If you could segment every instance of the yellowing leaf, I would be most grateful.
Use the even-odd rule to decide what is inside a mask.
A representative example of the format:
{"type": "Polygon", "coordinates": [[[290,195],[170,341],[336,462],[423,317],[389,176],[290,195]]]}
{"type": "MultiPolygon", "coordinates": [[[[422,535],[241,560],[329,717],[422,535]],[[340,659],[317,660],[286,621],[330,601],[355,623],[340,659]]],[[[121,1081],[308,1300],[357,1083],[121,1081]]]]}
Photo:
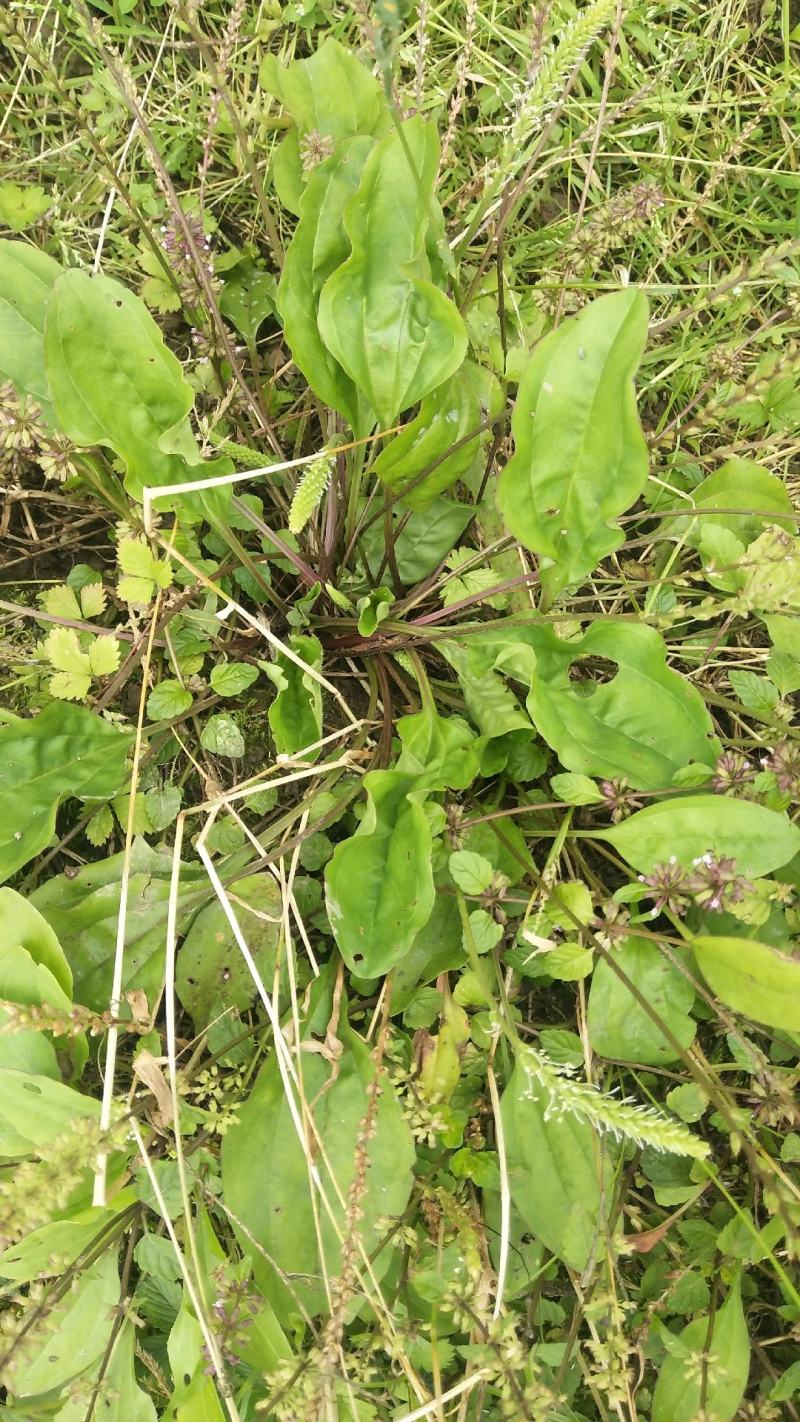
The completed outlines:
{"type": "Polygon", "coordinates": [[[56,672],[50,679],[48,686],[49,693],[57,699],[69,701],[79,701],[85,697],[91,684],[91,679],[89,675],[76,672],[56,672]]]}
{"type": "Polygon", "coordinates": [[[120,598],[127,603],[137,606],[147,607],[152,600],[154,592],[154,582],[150,579],[125,576],[118,581],[117,591],[120,598]]]}
{"type": "Polygon", "coordinates": [[[80,593],[80,606],[83,617],[89,619],[99,616],[104,610],[106,603],[106,592],[101,582],[92,582],[84,585],[80,593]]]}
{"type": "Polygon", "coordinates": [[[49,634],[44,643],[44,649],[48,660],[57,670],[90,674],[90,663],[87,654],[82,651],[76,631],[70,628],[56,627],[49,634]]]}
{"type": "Polygon", "coordinates": [[[115,637],[96,637],[89,648],[89,660],[93,676],[97,677],[110,675],[117,670],[120,660],[120,646],[115,637]]]}
{"type": "Polygon", "coordinates": [[[42,599],[42,605],[47,612],[54,616],[75,620],[81,619],[82,614],[81,607],[72,589],[66,584],[61,584],[47,590],[42,599]]]}

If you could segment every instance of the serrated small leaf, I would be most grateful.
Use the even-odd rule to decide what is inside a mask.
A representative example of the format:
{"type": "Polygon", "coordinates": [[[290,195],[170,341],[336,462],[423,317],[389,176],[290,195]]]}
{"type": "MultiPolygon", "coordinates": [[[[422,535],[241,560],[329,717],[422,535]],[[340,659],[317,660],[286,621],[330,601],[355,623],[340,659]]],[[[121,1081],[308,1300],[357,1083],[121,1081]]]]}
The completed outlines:
{"type": "Polygon", "coordinates": [[[180,789],[172,783],[168,782],[161,787],[150,789],[144,795],[145,804],[150,822],[154,831],[160,831],[166,828],[174,822],[180,810],[182,799],[180,789]]]}
{"type": "Polygon", "coordinates": [[[89,675],[76,672],[57,672],[50,679],[48,683],[48,690],[51,696],[57,699],[67,701],[79,701],[85,698],[91,684],[91,679],[89,675]]]}
{"type": "Polygon", "coordinates": [[[110,806],[102,805],[86,826],[85,835],[91,844],[98,847],[106,842],[113,831],[114,825],[114,818],[110,806]]]}
{"type": "Polygon", "coordinates": [[[96,637],[90,645],[88,654],[92,675],[96,677],[111,676],[119,668],[120,658],[120,645],[116,638],[111,636],[96,637]]]}
{"type": "Polygon", "coordinates": [[[131,577],[126,575],[120,578],[117,585],[117,592],[122,601],[138,607],[147,607],[152,601],[154,593],[154,585],[151,579],[131,577]]]}
{"type": "Polygon", "coordinates": [[[212,688],[218,695],[225,697],[235,697],[242,693],[257,680],[259,673],[257,668],[246,663],[220,662],[211,671],[209,680],[212,688]]]}
{"type": "Polygon", "coordinates": [[[80,605],[83,618],[90,619],[101,615],[105,608],[106,602],[106,592],[101,582],[97,581],[84,584],[80,592],[80,605]]]}
{"type": "Polygon", "coordinates": [[[82,616],[82,610],[74,591],[66,584],[61,584],[47,590],[42,599],[42,604],[45,610],[52,615],[72,620],[79,620],[82,616]]]}
{"type": "Polygon", "coordinates": [[[163,276],[155,275],[146,278],[139,289],[139,294],[149,308],[162,314],[167,314],[181,310],[182,303],[180,294],[163,276]]]}
{"type": "Polygon", "coordinates": [[[174,680],[166,679],[159,683],[148,696],[146,707],[148,718],[153,721],[171,719],[187,711],[192,704],[193,698],[191,692],[174,680]]]}
{"type": "Polygon", "coordinates": [[[767,716],[778,704],[779,694],[775,685],[766,678],[746,669],[730,671],[728,679],[743,708],[767,716]]]}
{"type": "Polygon", "coordinates": [[[596,783],[588,776],[574,772],[567,772],[551,777],[550,784],[551,790],[555,798],[567,804],[578,805],[586,805],[600,802],[603,798],[596,783]]]}
{"type": "Polygon", "coordinates": [[[475,895],[483,893],[490,885],[494,872],[492,864],[480,854],[466,850],[456,850],[449,856],[448,865],[453,880],[464,893],[475,895]]]}
{"type": "Polygon", "coordinates": [[[50,632],[45,640],[44,649],[48,660],[55,669],[59,671],[89,676],[91,671],[89,657],[81,648],[76,631],[70,628],[56,627],[50,632]]]}
{"type": "Polygon", "coordinates": [[[219,714],[210,717],[204,727],[200,738],[203,748],[213,754],[230,758],[239,758],[244,755],[245,743],[240,729],[231,716],[219,714]]]}

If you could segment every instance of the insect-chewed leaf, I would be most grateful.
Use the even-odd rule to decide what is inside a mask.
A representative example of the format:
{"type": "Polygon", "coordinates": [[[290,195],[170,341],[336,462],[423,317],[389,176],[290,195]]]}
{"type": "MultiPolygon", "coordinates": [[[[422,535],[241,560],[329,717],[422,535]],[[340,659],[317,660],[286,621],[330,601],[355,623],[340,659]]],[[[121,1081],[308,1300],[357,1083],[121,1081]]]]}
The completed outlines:
{"type": "Polygon", "coordinates": [[[666,648],[658,631],[642,624],[612,620],[594,623],[580,641],[563,642],[548,625],[533,626],[520,634],[537,655],[526,705],[534,724],[567,769],[601,777],[624,777],[630,785],[643,790],[669,787],[676,771],[691,761],[713,762],[721,752],[708,711],[698,690],[666,665],[666,648]],[[582,658],[605,657],[617,663],[617,674],[607,683],[590,688],[592,695],[580,694],[588,688],[576,686],[570,675],[582,658]]]}
{"type": "Polygon", "coordinates": [[[419,117],[404,123],[402,133],[391,132],[370,150],[358,189],[345,208],[344,225],[352,247],[351,255],[327,280],[320,295],[318,325],[325,344],[385,425],[452,375],[463,362],[467,342],[466,327],[455,305],[432,283],[426,240],[435,208],[434,187],[440,149],[435,129],[419,117]]]}
{"type": "Polygon", "coordinates": [[[23,1341],[14,1349],[11,1370],[4,1377],[11,1395],[18,1399],[52,1392],[80,1375],[101,1358],[106,1348],[114,1323],[114,1310],[119,1301],[119,1277],[115,1250],[111,1248],[80,1274],[76,1282],[44,1317],[41,1326],[32,1331],[27,1347],[23,1341]]]}
{"type": "MultiPolygon", "coordinates": [[[[120,885],[124,855],[119,854],[83,868],[70,880],[59,874],[45,881],[31,896],[30,901],[56,933],[74,973],[74,1000],[102,1013],[108,1007],[120,904],[120,885]]],[[[140,839],[135,840],[131,854],[123,990],[141,988],[153,1002],[162,982],[164,945],[172,867],[171,854],[160,854],[140,839]]],[[[182,933],[199,907],[209,901],[210,893],[205,873],[196,866],[182,865],[178,924],[182,933]]]]}
{"type": "Polygon", "coordinates": [[[648,305],[644,293],[629,289],[598,298],[543,339],[535,349],[519,388],[512,423],[516,451],[500,477],[498,501],[509,531],[547,563],[541,568],[542,585],[549,600],[567,585],[578,582],[623,542],[622,532],[611,522],[639,496],[647,476],[647,449],[638,416],[633,381],[647,333],[648,305]]]}
{"type": "MultiPolygon", "coordinates": [[[[243,1012],[256,998],[257,988],[221,904],[215,901],[197,915],[178,954],[176,976],[176,990],[182,1004],[190,1013],[199,1032],[229,1007],[243,1012]]],[[[281,917],[281,897],[276,881],[267,873],[242,879],[229,887],[232,908],[256,966],[268,991],[272,992],[274,962],[281,917]]]]}
{"type": "Polygon", "coordinates": [[[359,1203],[355,1260],[360,1273],[365,1255],[370,1255],[373,1274],[380,1279],[390,1262],[390,1250],[372,1254],[386,1227],[386,1220],[403,1212],[411,1192],[414,1151],[412,1137],[390,1081],[384,1077],[375,1107],[369,1103],[374,1067],[368,1048],[346,1025],[338,1032],[344,1049],[332,1064],[316,1053],[301,1053],[303,1089],[313,1123],[305,1150],[298,1138],[274,1054],[263,1069],[222,1144],[223,1199],[235,1218],[250,1232],[242,1237],[243,1248],[252,1254],[252,1238],[267,1255],[254,1254],[254,1272],[280,1314],[297,1313],[297,1299],[315,1316],[328,1311],[324,1279],[336,1278],[341,1272],[346,1202],[359,1170],[359,1141],[363,1150],[363,1196],[359,1203]],[[331,1213],[319,1202],[315,1211],[308,1163],[312,1162],[320,1174],[331,1213]],[[365,1132],[365,1116],[374,1109],[372,1132],[365,1132]],[[291,1293],[281,1281],[276,1269],[290,1277],[291,1293]]]}

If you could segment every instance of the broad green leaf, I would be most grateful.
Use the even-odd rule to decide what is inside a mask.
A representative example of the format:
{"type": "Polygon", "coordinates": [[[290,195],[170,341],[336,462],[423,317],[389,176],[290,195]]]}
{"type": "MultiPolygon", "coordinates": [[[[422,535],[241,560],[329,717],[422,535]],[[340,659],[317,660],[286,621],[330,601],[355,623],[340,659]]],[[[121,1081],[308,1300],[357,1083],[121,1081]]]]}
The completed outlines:
{"type": "Polygon", "coordinates": [[[652,1422],[688,1422],[700,1415],[703,1390],[702,1355],[708,1350],[704,1415],[708,1422],[731,1422],[743,1397],[749,1373],[750,1359],[750,1343],[742,1306],[740,1281],[738,1277],[715,1316],[709,1347],[708,1343],[709,1321],[707,1317],[696,1318],[683,1329],[676,1341],[678,1345],[662,1363],[653,1398],[652,1422]]]}
{"type": "Polygon", "coordinates": [[[0,893],[0,950],[11,945],[22,947],[35,963],[46,969],[67,1000],[71,998],[73,987],[73,978],[68,961],[57,937],[50,925],[32,903],[10,888],[1,888],[0,893]]]}
{"type": "Polygon", "coordinates": [[[237,697],[250,687],[258,677],[258,669],[246,663],[226,662],[219,662],[211,671],[209,680],[212,688],[217,694],[226,697],[237,697]]]}
{"type": "MultiPolygon", "coordinates": [[[[98,863],[86,866],[70,879],[60,874],[46,881],[31,895],[30,902],[45,918],[59,938],[74,975],[74,999],[99,1012],[108,1008],[120,902],[120,881],[124,856],[120,853],[98,863]]],[[[172,862],[171,855],[157,852],[140,840],[134,841],[126,923],[123,989],[142,988],[152,1006],[163,979],[165,934],[172,862]]],[[[205,874],[197,867],[183,866],[178,918],[179,931],[185,931],[194,912],[209,900],[211,892],[205,874]]]]}
{"type": "MultiPolygon", "coordinates": [[[[526,1222],[512,1202],[510,1213],[509,1245],[504,1293],[504,1299],[509,1300],[528,1295],[535,1284],[541,1270],[543,1250],[541,1243],[532,1237],[526,1222]]],[[[495,1270],[499,1267],[503,1234],[503,1225],[500,1192],[492,1189],[483,1189],[482,1194],[484,1219],[487,1227],[487,1241],[491,1260],[495,1270]]]]}
{"type": "Polygon", "coordinates": [[[152,721],[169,720],[184,713],[191,707],[193,700],[192,693],[184,686],[172,679],[164,679],[149,693],[146,704],[147,717],[152,721]]]}
{"type": "Polygon", "coordinates": [[[252,262],[240,262],[225,279],[219,304],[221,312],[230,320],[249,345],[254,343],[263,321],[275,311],[276,287],[275,278],[252,262]]]}
{"type": "MultiPolygon", "coordinates": [[[[410,511],[401,501],[391,509],[396,564],[401,582],[407,585],[421,581],[438,568],[475,515],[475,506],[438,497],[422,512],[410,511]]],[[[370,581],[374,581],[374,575],[383,562],[385,554],[385,535],[382,519],[374,522],[361,536],[358,546],[361,562],[370,581]]]]}
{"type": "Polygon", "coordinates": [[[179,787],[168,781],[162,786],[153,788],[145,792],[143,799],[148,819],[154,831],[160,831],[166,828],[174,822],[181,808],[182,796],[179,787]]]}
{"type": "Polygon", "coordinates": [[[0,371],[14,383],[20,393],[30,395],[39,405],[49,424],[53,422],[49,389],[45,371],[44,333],[47,304],[53,286],[62,269],[58,262],[27,243],[2,239],[0,243],[0,371]]]}
{"type": "Polygon", "coordinates": [[[265,56],[259,72],[260,85],[273,92],[303,133],[312,132],[338,140],[361,134],[370,134],[389,122],[385,101],[380,84],[367,67],[335,39],[327,38],[310,57],[284,64],[274,55],[265,56]]]}
{"type": "MultiPolygon", "coordinates": [[[[346,1232],[343,1209],[357,1169],[357,1143],[363,1140],[369,1162],[357,1227],[359,1244],[369,1256],[386,1232],[388,1220],[403,1212],[411,1193],[414,1150],[411,1134],[390,1081],[384,1077],[375,1112],[373,1133],[364,1136],[364,1122],[374,1068],[369,1048],[345,1025],[338,1032],[344,1049],[332,1065],[317,1053],[301,1053],[295,1059],[302,1072],[303,1090],[321,1144],[312,1152],[334,1220],[318,1200],[317,1209],[326,1276],[330,1279],[341,1274],[341,1234],[346,1232]]],[[[306,1153],[297,1136],[274,1054],[261,1072],[222,1143],[223,1201],[280,1269],[290,1275],[294,1293],[315,1316],[328,1312],[306,1153]]],[[[243,1233],[241,1246],[254,1257],[254,1273],[281,1316],[298,1311],[291,1295],[263,1257],[254,1253],[243,1233]]],[[[376,1278],[383,1276],[392,1256],[387,1249],[371,1258],[376,1278]]],[[[355,1262],[363,1267],[362,1255],[357,1248],[355,1262]]]]}
{"type": "Polygon", "coordinates": [[[569,584],[579,582],[624,541],[622,532],[613,521],[631,505],[643,489],[647,474],[647,449],[638,416],[633,381],[647,334],[648,306],[644,293],[630,288],[595,299],[575,317],[567,319],[536,346],[518,392],[511,425],[516,451],[499,478],[498,503],[509,530],[541,559],[547,560],[541,568],[542,585],[548,601],[569,584]]]}
{"type": "MultiPolygon", "coordinates": [[[[392,998],[393,1013],[402,1011],[412,997],[416,986],[434,981],[440,973],[463,966],[467,958],[467,951],[463,943],[461,922],[455,896],[437,892],[430,917],[419,932],[405,955],[394,970],[394,984],[392,998]]],[[[443,887],[437,880],[435,888],[443,887]]]]}
{"type": "Polygon", "coordinates": [[[179,478],[184,465],[171,456],[194,446],[186,419],[193,403],[193,393],[175,356],[167,349],[160,330],[141,301],[122,284],[113,279],[70,268],[57,279],[48,307],[45,332],[47,374],[60,426],[69,437],[82,445],[108,444],[128,465],[127,487],[132,494],[147,482],[162,483],[179,478]]]}
{"type": "Polygon", "coordinates": [[[349,969],[368,978],[389,972],[403,957],[432,911],[434,896],[431,862],[431,831],[421,803],[418,775],[394,771],[371,771],[363,778],[368,804],[356,834],[338,845],[325,870],[327,910],[338,946],[349,969]]]}
{"type": "Polygon", "coordinates": [[[499,387],[493,376],[467,360],[460,370],[423,400],[419,412],[394,439],[384,446],[373,466],[373,472],[395,493],[403,493],[406,507],[416,510],[426,510],[439,494],[450,488],[469,468],[482,442],[478,436],[448,453],[455,444],[477,428],[489,416],[497,413],[499,387]],[[430,465],[435,465],[420,483],[411,488],[430,465]]]}
{"type": "Polygon", "coordinates": [[[349,376],[321,338],[317,320],[320,296],[324,283],[350,255],[350,244],[343,229],[344,209],[358,186],[367,157],[373,145],[373,139],[362,137],[348,140],[310,175],[300,206],[300,220],[287,250],[277,294],[278,309],[284,326],[284,333],[294,360],[319,398],[342,414],[357,434],[366,434],[372,422],[370,411],[349,376]]]}
{"type": "Polygon", "coordinates": [[[28,1346],[24,1342],[15,1350],[8,1380],[9,1391],[13,1397],[31,1397],[60,1389],[72,1379],[78,1378],[102,1357],[113,1328],[115,1309],[119,1302],[119,1279],[115,1249],[110,1249],[81,1273],[74,1288],[67,1290],[63,1298],[44,1317],[41,1324],[31,1331],[28,1346]]]}
{"type": "Polygon", "coordinates": [[[701,973],[709,986],[725,1005],[756,1021],[791,1032],[800,1032],[800,959],[786,955],[770,945],[750,939],[730,937],[701,936],[690,940],[701,973]]]}
{"type": "Polygon", "coordinates": [[[692,492],[692,506],[703,511],[700,517],[682,513],[673,520],[665,521],[661,529],[662,536],[680,538],[691,547],[698,547],[704,528],[710,525],[721,527],[733,534],[746,545],[759,535],[767,523],[780,524],[793,531],[792,503],[783,481],[750,459],[732,458],[701,482],[692,492]],[[789,515],[782,524],[780,515],[789,515]]]}
{"type": "MultiPolygon", "coordinates": [[[[72,1010],[72,977],[66,957],[51,927],[35,907],[10,888],[1,888],[0,893],[0,1000],[27,1007],[46,1005],[67,1018],[72,1010]]],[[[83,1033],[51,1042],[50,1035],[36,1030],[16,1030],[0,1034],[0,1066],[61,1079],[56,1050],[72,1058],[77,1076],[88,1058],[88,1047],[83,1033]]],[[[0,1007],[0,1021],[6,1021],[8,1013],[0,1007]]]]}
{"type": "Polygon", "coordinates": [[[185,1293],[183,1303],[170,1333],[167,1349],[175,1387],[164,1415],[165,1422],[225,1422],[226,1415],[219,1399],[213,1379],[209,1374],[209,1362],[200,1325],[190,1310],[185,1293]]]}
{"type": "Polygon", "coordinates": [[[344,208],[344,226],[352,248],[350,256],[326,281],[319,298],[318,327],[325,344],[373,408],[383,426],[391,425],[398,415],[451,376],[462,363],[466,349],[466,329],[456,306],[431,282],[426,237],[435,207],[434,188],[440,148],[434,128],[419,117],[403,124],[404,145],[396,131],[390,133],[370,150],[357,191],[344,208]]]}
{"type": "Polygon", "coordinates": [[[773,647],[797,660],[800,660],[800,621],[797,617],[778,614],[766,615],[763,620],[767,628],[773,647]]]}
{"type": "MultiPolygon", "coordinates": [[[[57,278],[48,304],[45,326],[45,362],[47,378],[59,428],[79,445],[103,445],[112,448],[126,466],[125,486],[130,496],[141,501],[143,486],[190,480],[194,469],[199,478],[201,457],[187,419],[195,398],[175,355],[167,348],[160,330],[142,301],[116,280],[72,268],[57,278]]],[[[229,460],[203,464],[202,476],[230,468],[229,460]]]]}
{"type": "Polygon", "coordinates": [[[16,1157],[26,1155],[50,1142],[69,1130],[78,1116],[99,1116],[99,1102],[55,1080],[24,1071],[0,1068],[0,1157],[16,1157]]]}
{"type": "MultiPolygon", "coordinates": [[[[302,670],[281,652],[277,652],[275,662],[262,662],[261,666],[276,686],[276,694],[269,707],[268,719],[278,754],[294,755],[302,753],[322,737],[322,699],[320,683],[302,670]]],[[[322,646],[314,635],[290,634],[286,644],[310,667],[319,672],[322,665],[322,646]]],[[[320,753],[319,749],[310,753],[310,759],[316,759],[320,753]]]]}
{"type": "MultiPolygon", "coordinates": [[[[99,1395],[102,1399],[100,1414],[105,1422],[156,1422],[156,1411],[152,1399],[137,1383],[134,1365],[135,1326],[132,1321],[126,1320],[119,1331],[107,1364],[101,1363],[102,1377],[98,1376],[100,1387],[99,1395]]],[[[57,1413],[54,1422],[85,1422],[87,1407],[85,1399],[77,1398],[68,1401],[57,1413]]]]}
{"type": "Polygon", "coordinates": [[[666,647],[657,630],[631,622],[597,621],[591,625],[581,640],[565,642],[546,624],[524,628],[524,642],[534,649],[536,660],[526,707],[539,733],[569,770],[596,777],[621,777],[638,790],[670,787],[675,772],[690,761],[714,761],[722,751],[700,692],[666,665],[666,647]],[[612,679],[600,684],[573,679],[584,666],[591,676],[591,658],[604,657],[616,663],[617,670],[612,679]]]}
{"type": "Polygon", "coordinates": [[[800,849],[800,829],[784,815],[753,802],[715,795],[698,795],[666,800],[646,807],[611,829],[595,832],[597,837],[609,843],[638,871],[648,874],[655,864],[668,862],[673,856],[688,869],[696,859],[709,852],[734,859],[738,872],[749,878],[759,878],[787,864],[800,849]]]}
{"type": "Polygon", "coordinates": [[[468,724],[459,716],[442,717],[432,705],[425,705],[420,712],[398,719],[397,728],[402,750],[395,767],[397,771],[413,772],[420,777],[419,789],[465,789],[477,776],[479,768],[478,741],[468,724]]]}
{"type": "Polygon", "coordinates": [[[10,1245],[0,1253],[0,1278],[27,1284],[37,1278],[54,1276],[73,1263],[115,1217],[117,1200],[113,1208],[90,1208],[73,1218],[52,1221],[28,1233],[20,1242],[10,1245]]]}
{"type": "Polygon", "coordinates": [[[116,793],[124,784],[126,773],[125,762],[131,739],[98,716],[82,708],[55,703],[35,717],[0,726],[0,883],[46,847],[55,829],[56,810],[61,801],[69,796],[104,799],[116,793]]]}
{"type": "Polygon", "coordinates": [[[577,805],[586,805],[600,802],[603,798],[595,782],[587,776],[577,773],[568,772],[552,776],[550,780],[551,792],[555,798],[568,804],[577,805]]]}
{"type": "MultiPolygon", "coordinates": [[[[612,965],[601,959],[594,970],[588,1002],[588,1032],[593,1050],[600,1055],[621,1061],[651,1065],[663,1065],[677,1060],[674,1048],[622,981],[617,976],[612,965]]],[[[682,1048],[687,1049],[694,1039],[696,1029],[690,1015],[695,995],[692,986],[678,969],[648,940],[631,937],[612,949],[613,959],[661,1019],[682,1048]]]]}
{"type": "Polygon", "coordinates": [[[258,72],[261,84],[275,94],[290,114],[295,124],[276,151],[272,166],[272,176],[280,200],[291,212],[300,212],[307,167],[336,150],[350,137],[378,134],[389,126],[390,118],[381,87],[365,65],[334,39],[328,37],[310,58],[285,64],[274,55],[266,55],[258,72]]]}
{"type": "Polygon", "coordinates": [[[204,726],[200,739],[201,746],[213,754],[233,759],[239,758],[244,755],[245,741],[237,722],[230,716],[225,714],[217,714],[210,717],[204,726]]]}
{"type": "Polygon", "coordinates": [[[601,1258],[604,1251],[603,1230],[603,1200],[609,1207],[610,1166],[601,1143],[588,1123],[558,1109],[558,1104],[525,1068],[524,1053],[520,1053],[501,1101],[511,1196],[517,1210],[536,1238],[571,1268],[583,1272],[591,1258],[601,1258]]]}
{"type": "Polygon", "coordinates": [[[800,1390],[800,1359],[790,1364],[774,1384],[769,1395],[771,1401],[776,1402],[792,1399],[800,1390]]]}
{"type": "MultiPolygon", "coordinates": [[[[176,991],[183,1006],[191,1014],[198,1032],[223,1013],[232,1008],[243,1013],[256,998],[257,988],[220,903],[216,900],[197,915],[178,953],[176,975],[176,991]]],[[[232,908],[254,961],[268,992],[272,992],[276,949],[281,923],[281,895],[276,881],[267,873],[242,879],[227,888],[232,908]]]]}

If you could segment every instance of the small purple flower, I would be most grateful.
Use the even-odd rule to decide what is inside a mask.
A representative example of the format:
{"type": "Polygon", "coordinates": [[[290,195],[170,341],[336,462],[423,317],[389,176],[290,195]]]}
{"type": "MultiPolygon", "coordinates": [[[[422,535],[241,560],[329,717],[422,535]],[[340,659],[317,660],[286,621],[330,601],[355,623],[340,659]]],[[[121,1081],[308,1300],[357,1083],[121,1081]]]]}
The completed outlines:
{"type": "Polygon", "coordinates": [[[694,861],[694,872],[689,876],[688,885],[699,906],[714,911],[722,911],[729,905],[740,902],[753,887],[737,869],[735,860],[727,856],[716,857],[709,852],[694,861]]]}
{"type": "Polygon", "coordinates": [[[665,909],[679,915],[690,903],[688,875],[673,855],[668,862],[654,865],[650,874],[638,876],[641,882],[649,887],[649,895],[653,900],[652,917],[665,909]]]}

